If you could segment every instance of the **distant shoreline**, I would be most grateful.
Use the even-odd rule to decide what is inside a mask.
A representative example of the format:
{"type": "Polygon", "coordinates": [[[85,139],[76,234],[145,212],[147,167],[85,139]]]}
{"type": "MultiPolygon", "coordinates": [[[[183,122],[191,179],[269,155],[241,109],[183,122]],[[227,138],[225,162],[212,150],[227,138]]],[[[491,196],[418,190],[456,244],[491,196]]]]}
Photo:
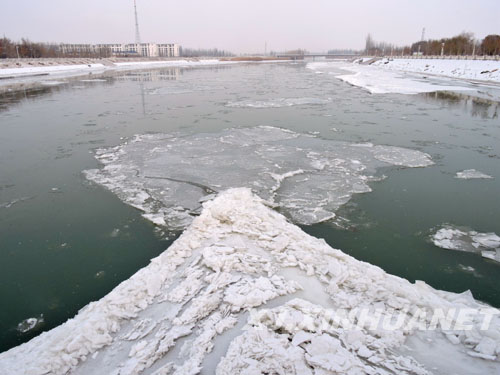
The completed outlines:
{"type": "Polygon", "coordinates": [[[176,67],[180,68],[243,63],[251,63],[284,62],[290,60],[284,59],[276,59],[268,57],[238,57],[234,58],[172,58],[168,59],[162,58],[53,58],[27,59],[6,59],[0,60],[0,94],[35,88],[43,86],[44,81],[59,80],[91,75],[99,75],[111,72],[143,69],[176,67]]]}
{"type": "Polygon", "coordinates": [[[281,58],[266,56],[238,56],[234,57],[225,57],[221,58],[215,57],[201,57],[197,58],[191,57],[184,57],[166,58],[162,57],[154,58],[115,57],[107,58],[82,58],[78,57],[72,58],[63,57],[59,58],[12,58],[0,59],[0,78],[4,69],[29,68],[35,68],[56,66],[79,65],[84,65],[101,64],[105,66],[113,66],[117,64],[128,63],[152,63],[184,61],[191,62],[207,61],[211,60],[218,61],[231,61],[236,62],[243,61],[275,61],[292,60],[289,58],[281,58]]]}

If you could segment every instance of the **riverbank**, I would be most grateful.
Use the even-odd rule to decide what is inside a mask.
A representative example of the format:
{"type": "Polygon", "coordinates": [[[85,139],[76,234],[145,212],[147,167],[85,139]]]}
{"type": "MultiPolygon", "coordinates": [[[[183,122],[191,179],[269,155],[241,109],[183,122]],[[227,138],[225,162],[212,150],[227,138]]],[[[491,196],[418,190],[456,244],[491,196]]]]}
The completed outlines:
{"type": "Polygon", "coordinates": [[[66,66],[85,65],[83,66],[94,65],[107,66],[111,67],[126,63],[138,63],[142,64],[159,63],[171,63],[180,61],[191,62],[195,62],[213,60],[217,61],[220,59],[214,58],[139,58],[116,57],[104,58],[82,58],[76,57],[74,58],[54,58],[12,59],[0,59],[0,76],[6,73],[5,69],[39,68],[61,67],[66,66]]]}
{"type": "MultiPolygon", "coordinates": [[[[500,84],[500,61],[486,60],[458,60],[418,59],[379,59],[364,58],[348,62],[314,62],[307,64],[308,68],[319,73],[326,73],[352,85],[362,88],[373,94],[386,94],[390,93],[409,94],[415,94],[442,91],[458,91],[475,92],[474,95],[483,95],[478,91],[484,91],[483,88],[497,88],[500,84]],[[349,74],[341,74],[340,71],[347,71],[349,74]],[[483,90],[477,90],[480,86],[483,90]]],[[[485,96],[492,100],[498,100],[498,96],[494,93],[485,96]]]]}
{"type": "Polygon", "coordinates": [[[487,83],[495,83],[500,84],[500,61],[489,60],[437,59],[396,59],[384,58],[373,63],[372,65],[393,71],[420,73],[426,75],[431,75],[487,83]]]}

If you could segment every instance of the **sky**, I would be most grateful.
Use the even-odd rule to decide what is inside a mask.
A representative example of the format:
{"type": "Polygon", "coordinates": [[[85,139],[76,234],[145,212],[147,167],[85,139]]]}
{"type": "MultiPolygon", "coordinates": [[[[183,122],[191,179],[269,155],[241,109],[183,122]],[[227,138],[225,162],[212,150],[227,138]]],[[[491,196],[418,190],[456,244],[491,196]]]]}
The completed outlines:
{"type": "MultiPolygon", "coordinates": [[[[286,0],[137,0],[141,42],[178,43],[184,47],[225,49],[237,53],[254,53],[263,52],[267,43],[267,51],[282,51],[300,48],[315,52],[346,48],[363,49],[366,36],[369,32],[375,40],[401,45],[406,45],[419,40],[424,26],[426,39],[436,39],[453,36],[465,31],[473,32],[476,38],[480,39],[489,34],[500,34],[500,0],[286,0]]],[[[135,41],[135,24],[132,0],[0,0],[0,34],[17,41],[23,37],[40,42],[89,43],[130,43],[135,41]]]]}

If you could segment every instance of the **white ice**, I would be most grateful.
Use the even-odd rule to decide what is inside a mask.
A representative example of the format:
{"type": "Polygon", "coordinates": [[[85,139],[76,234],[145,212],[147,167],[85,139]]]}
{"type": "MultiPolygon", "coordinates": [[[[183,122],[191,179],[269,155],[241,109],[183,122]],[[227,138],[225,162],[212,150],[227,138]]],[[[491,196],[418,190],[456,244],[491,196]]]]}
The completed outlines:
{"type": "Polygon", "coordinates": [[[96,156],[105,166],[100,169],[86,171],[87,178],[107,187],[126,202],[144,211],[147,218],[158,224],[166,224],[171,228],[184,228],[200,210],[200,201],[207,195],[233,187],[249,187],[271,205],[276,206],[296,223],[311,224],[331,219],[335,216],[335,211],[349,200],[353,194],[371,192],[370,184],[378,167],[394,165],[410,167],[424,167],[432,164],[430,156],[419,151],[396,147],[368,144],[356,144],[322,139],[314,135],[298,133],[278,128],[262,126],[251,128],[235,128],[212,133],[190,135],[154,134],[136,136],[133,140],[117,147],[98,150],[96,156]]]}
{"type": "Polygon", "coordinates": [[[470,60],[448,59],[383,59],[375,62],[373,66],[381,66],[385,69],[389,70],[398,71],[412,72],[424,74],[479,81],[493,82],[500,83],[500,61],[486,60],[470,60]]]}
{"type": "Polygon", "coordinates": [[[0,373],[21,375],[104,374],[114,375],[137,374],[190,374],[207,373],[209,368],[216,368],[216,374],[401,374],[447,374],[443,370],[452,369],[454,374],[494,374],[500,372],[500,326],[499,311],[475,301],[469,293],[457,294],[436,290],[422,282],[412,283],[386,273],[378,267],[359,261],[329,246],[322,240],[309,236],[245,188],[227,190],[204,204],[203,211],[169,249],[101,299],[86,306],[72,319],[22,345],[0,354],[0,373]],[[446,312],[461,308],[470,309],[470,329],[458,330],[446,327],[457,319],[452,315],[435,322],[437,330],[428,332],[427,345],[418,344],[422,333],[412,322],[429,323],[430,316],[421,316],[422,311],[433,311],[440,308],[446,312]],[[344,315],[334,323],[338,311],[351,312],[360,308],[367,308],[387,318],[400,313],[406,323],[404,329],[372,328],[369,322],[351,326],[360,320],[354,315],[344,315]],[[489,310],[492,320],[488,327],[484,328],[480,314],[489,310]]]}
{"type": "Polygon", "coordinates": [[[455,178],[460,179],[492,179],[493,177],[489,175],[474,169],[468,169],[456,173],[455,178]]]}
{"type": "Polygon", "coordinates": [[[282,98],[263,100],[246,100],[231,102],[229,102],[225,105],[228,107],[241,108],[276,108],[296,106],[305,105],[319,105],[329,103],[332,99],[310,98],[305,97],[303,98],[282,98]]]}
{"type": "Polygon", "coordinates": [[[495,261],[500,262],[500,237],[494,233],[479,233],[475,231],[464,228],[460,228],[449,225],[444,225],[430,237],[435,245],[444,249],[463,251],[479,254],[484,257],[495,261]]]}
{"type": "Polygon", "coordinates": [[[426,92],[430,92],[446,90],[467,90],[467,88],[463,87],[440,84],[423,80],[418,77],[410,76],[402,72],[387,71],[380,67],[360,65],[352,65],[348,66],[342,66],[341,69],[350,71],[352,74],[336,75],[336,78],[340,79],[352,85],[363,88],[373,94],[399,93],[402,94],[416,94],[426,92]]]}
{"type": "Polygon", "coordinates": [[[373,94],[399,93],[402,94],[415,94],[427,92],[442,91],[462,91],[471,90],[471,88],[458,84],[450,85],[451,81],[446,82],[442,80],[439,81],[426,79],[420,74],[416,74],[410,70],[400,69],[390,69],[384,63],[368,65],[363,65],[358,63],[338,62],[317,62],[307,64],[307,68],[317,72],[320,71],[334,75],[335,77],[355,86],[360,87],[373,94]],[[338,74],[339,69],[350,72],[349,74],[338,74]]]}
{"type": "Polygon", "coordinates": [[[17,329],[19,332],[24,333],[40,327],[44,322],[44,320],[43,315],[39,315],[41,316],[29,318],[24,320],[18,324],[17,329]]]}
{"type": "Polygon", "coordinates": [[[4,68],[0,69],[0,77],[5,76],[18,76],[38,74],[50,74],[76,71],[83,72],[87,72],[105,69],[105,66],[102,64],[91,64],[85,65],[81,64],[77,65],[69,65],[47,66],[34,67],[12,68],[4,68]]]}

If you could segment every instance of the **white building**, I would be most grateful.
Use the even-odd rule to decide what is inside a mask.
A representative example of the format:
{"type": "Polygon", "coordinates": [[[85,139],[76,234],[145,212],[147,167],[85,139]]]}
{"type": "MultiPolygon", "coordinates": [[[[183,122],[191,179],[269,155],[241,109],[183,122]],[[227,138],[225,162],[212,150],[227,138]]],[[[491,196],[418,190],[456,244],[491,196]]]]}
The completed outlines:
{"type": "Polygon", "coordinates": [[[158,49],[158,52],[159,56],[172,57],[179,57],[180,55],[180,45],[178,44],[159,44],[157,45],[158,49]]]}
{"type": "Polygon", "coordinates": [[[132,55],[148,57],[180,57],[180,45],[176,44],[167,44],[145,43],[137,44],[133,43],[131,44],[61,44],[59,48],[62,54],[67,55],[80,55],[87,56],[91,54],[98,55],[103,55],[110,54],[114,56],[134,56],[132,55]]]}

